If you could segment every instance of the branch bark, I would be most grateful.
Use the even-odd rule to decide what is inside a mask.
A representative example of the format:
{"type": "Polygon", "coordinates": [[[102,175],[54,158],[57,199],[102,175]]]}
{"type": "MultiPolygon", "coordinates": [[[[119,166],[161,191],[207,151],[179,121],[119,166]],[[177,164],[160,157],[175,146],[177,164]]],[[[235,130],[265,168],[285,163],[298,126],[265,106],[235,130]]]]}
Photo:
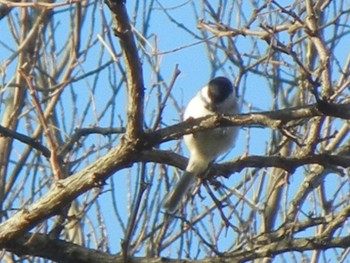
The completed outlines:
{"type": "Polygon", "coordinates": [[[127,137],[130,139],[140,139],[143,132],[143,126],[144,118],[143,114],[144,102],[144,88],[142,68],[139,58],[137,49],[124,1],[113,1],[107,0],[106,3],[110,9],[113,15],[114,27],[115,25],[114,31],[115,35],[119,38],[126,67],[128,95],[128,107],[127,114],[128,118],[127,127],[127,137]]]}
{"type": "MultiPolygon", "coordinates": [[[[168,262],[177,263],[183,262],[194,263],[220,263],[245,262],[263,257],[273,257],[288,251],[297,251],[301,252],[318,249],[341,248],[348,248],[350,245],[350,237],[326,238],[304,237],[306,238],[291,238],[284,233],[283,236],[274,240],[273,236],[277,234],[277,231],[260,236],[258,240],[252,240],[259,243],[255,243],[253,249],[249,248],[240,248],[230,253],[224,254],[220,257],[215,257],[199,260],[188,260],[163,258],[139,257],[131,257],[129,262],[136,263],[170,263],[168,262]]],[[[48,236],[41,234],[25,234],[25,235],[13,241],[6,245],[6,249],[13,252],[18,255],[32,255],[42,257],[56,261],[61,262],[92,263],[110,262],[117,263],[125,263],[123,256],[112,255],[98,250],[84,248],[75,244],[61,240],[51,240],[48,236]]]]}

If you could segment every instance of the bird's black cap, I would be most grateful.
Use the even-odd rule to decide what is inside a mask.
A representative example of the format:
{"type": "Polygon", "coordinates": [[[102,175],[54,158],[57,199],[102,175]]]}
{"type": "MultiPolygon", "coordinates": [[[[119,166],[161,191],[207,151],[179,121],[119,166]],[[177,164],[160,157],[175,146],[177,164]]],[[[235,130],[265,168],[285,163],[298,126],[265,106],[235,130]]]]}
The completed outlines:
{"type": "Polygon", "coordinates": [[[233,91],[233,86],[230,80],[225,77],[216,77],[209,82],[208,87],[208,95],[210,99],[211,99],[213,103],[220,103],[224,101],[233,91]]]}

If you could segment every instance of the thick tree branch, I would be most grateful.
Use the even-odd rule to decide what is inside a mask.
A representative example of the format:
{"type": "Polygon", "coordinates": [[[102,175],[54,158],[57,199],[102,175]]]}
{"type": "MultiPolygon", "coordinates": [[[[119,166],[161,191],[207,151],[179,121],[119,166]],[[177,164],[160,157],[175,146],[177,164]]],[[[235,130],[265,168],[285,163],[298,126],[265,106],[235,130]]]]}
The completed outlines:
{"type": "Polygon", "coordinates": [[[327,48],[318,24],[320,19],[320,9],[319,11],[315,4],[315,7],[312,0],[306,0],[306,7],[307,15],[306,22],[307,28],[305,31],[308,35],[308,36],[315,47],[318,53],[320,59],[319,68],[320,73],[322,82],[322,95],[327,98],[332,95],[333,90],[332,89],[331,77],[330,56],[329,51],[327,48]]]}
{"type": "MultiPolygon", "coordinates": [[[[247,168],[262,168],[271,167],[280,168],[292,173],[298,168],[305,165],[313,164],[317,164],[329,167],[334,166],[345,168],[350,168],[350,156],[345,156],[333,154],[314,154],[309,156],[295,157],[269,156],[256,156],[258,155],[240,157],[234,160],[220,164],[215,164],[211,166],[208,173],[208,177],[221,176],[228,177],[233,173],[238,173],[247,168]]],[[[145,150],[139,156],[139,161],[146,162],[153,162],[167,164],[184,170],[187,164],[188,159],[173,152],[158,150],[145,150]]]]}
{"type": "Polygon", "coordinates": [[[149,143],[153,146],[159,143],[164,142],[178,138],[183,135],[221,126],[234,126],[251,127],[255,126],[268,127],[272,129],[279,129],[290,122],[298,120],[306,120],[311,118],[325,115],[345,119],[350,119],[350,104],[340,104],[330,103],[322,100],[319,103],[306,106],[292,108],[273,111],[269,111],[256,113],[250,113],[233,116],[211,116],[195,119],[190,119],[184,122],[148,134],[149,143]]]}
{"type": "Polygon", "coordinates": [[[116,1],[106,0],[106,3],[110,9],[113,15],[113,19],[115,28],[114,29],[115,35],[119,38],[126,67],[128,95],[128,107],[127,114],[128,118],[127,129],[127,136],[131,139],[139,139],[143,132],[143,124],[144,118],[143,114],[144,100],[144,88],[142,68],[139,58],[137,49],[124,1],[116,1]]]}
{"type": "Polygon", "coordinates": [[[232,162],[219,165],[217,170],[214,168],[217,166],[214,166],[210,174],[218,174],[226,177],[235,172],[239,172],[245,168],[250,167],[258,168],[271,167],[280,168],[292,173],[298,168],[305,165],[313,164],[317,164],[328,167],[335,166],[346,168],[350,168],[350,157],[346,156],[335,155],[327,154],[314,154],[314,155],[299,157],[292,157],[270,156],[248,156],[244,157],[232,162]]]}
{"type": "Polygon", "coordinates": [[[269,242],[268,244],[260,246],[254,246],[254,249],[246,249],[248,250],[240,249],[226,255],[227,259],[220,262],[230,262],[229,260],[235,259],[239,262],[246,262],[254,259],[266,257],[273,257],[280,254],[291,251],[297,251],[302,252],[312,250],[323,250],[333,248],[348,248],[350,244],[350,237],[343,237],[327,239],[323,239],[315,237],[309,237],[305,238],[287,238],[274,242],[269,242]]]}
{"type": "Polygon", "coordinates": [[[29,206],[21,210],[0,224],[0,246],[5,243],[17,237],[22,235],[44,220],[58,213],[68,204],[81,194],[95,187],[101,187],[104,183],[104,181],[116,171],[132,164],[132,161],[137,154],[138,153],[133,152],[134,146],[132,146],[121,143],[120,145],[112,150],[106,155],[73,176],[66,178],[55,183],[47,194],[29,206]]]}
{"type": "MultiPolygon", "coordinates": [[[[273,257],[288,251],[296,251],[303,252],[318,249],[341,248],[348,248],[350,245],[350,237],[326,238],[309,237],[301,238],[292,238],[285,233],[274,241],[277,231],[265,235],[261,235],[258,240],[253,240],[253,242],[258,241],[261,243],[255,243],[253,248],[240,248],[230,253],[223,254],[223,257],[215,257],[199,260],[179,260],[166,258],[132,257],[129,262],[138,263],[157,263],[168,262],[209,263],[207,262],[217,263],[246,262],[254,259],[258,259],[264,257],[273,257]]],[[[61,240],[51,240],[48,236],[40,234],[25,234],[25,235],[5,245],[7,251],[11,251],[18,255],[33,255],[61,262],[89,263],[112,262],[120,263],[124,262],[123,257],[110,254],[96,250],[84,248],[75,244],[61,240]]]]}

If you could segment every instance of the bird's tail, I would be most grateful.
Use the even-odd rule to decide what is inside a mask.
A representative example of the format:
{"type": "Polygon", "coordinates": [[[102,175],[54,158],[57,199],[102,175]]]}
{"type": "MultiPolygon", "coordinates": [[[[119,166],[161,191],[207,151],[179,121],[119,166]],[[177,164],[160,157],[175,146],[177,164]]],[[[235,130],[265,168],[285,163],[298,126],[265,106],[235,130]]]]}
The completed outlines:
{"type": "Polygon", "coordinates": [[[174,213],[178,208],[183,198],[187,193],[196,180],[196,175],[190,172],[185,171],[178,182],[175,187],[172,191],[166,198],[164,203],[163,206],[168,213],[174,213]]]}

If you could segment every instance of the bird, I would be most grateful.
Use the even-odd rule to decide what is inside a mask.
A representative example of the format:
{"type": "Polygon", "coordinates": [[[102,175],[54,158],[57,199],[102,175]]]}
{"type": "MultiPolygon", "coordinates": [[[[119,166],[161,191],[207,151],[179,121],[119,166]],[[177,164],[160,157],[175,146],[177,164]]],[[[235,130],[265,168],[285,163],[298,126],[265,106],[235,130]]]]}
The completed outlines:
{"type": "MultiPolygon", "coordinates": [[[[163,207],[167,213],[175,213],[178,209],[183,199],[195,183],[198,176],[204,173],[215,159],[232,148],[238,133],[239,127],[229,126],[231,127],[219,127],[208,130],[198,132],[191,134],[184,135],[183,140],[189,152],[189,160],[185,170],[182,176],[173,189],[166,197],[163,203],[163,207]]],[[[209,83],[199,90],[195,96],[191,99],[186,108],[184,114],[184,120],[203,117],[210,115],[220,114],[239,114],[241,109],[236,93],[230,80],[222,75],[209,81],[209,83]]]]}

